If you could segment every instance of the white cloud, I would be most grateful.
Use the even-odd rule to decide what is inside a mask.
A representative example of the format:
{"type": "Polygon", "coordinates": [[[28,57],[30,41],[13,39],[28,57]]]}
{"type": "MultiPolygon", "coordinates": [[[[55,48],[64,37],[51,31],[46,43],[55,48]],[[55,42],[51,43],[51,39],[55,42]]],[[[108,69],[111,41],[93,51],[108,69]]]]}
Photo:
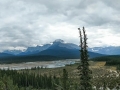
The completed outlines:
{"type": "Polygon", "coordinates": [[[1,6],[0,11],[0,51],[7,49],[13,49],[13,48],[17,49],[21,49],[25,48],[29,46],[39,45],[51,42],[56,39],[60,38],[66,41],[67,42],[71,42],[77,44],[79,44],[79,34],[77,28],[85,26],[88,36],[88,45],[89,47],[100,46],[106,46],[111,45],[120,46],[120,41],[119,43],[120,38],[119,27],[120,29],[119,23],[120,25],[120,11],[119,13],[120,5],[120,1],[118,0],[114,1],[106,0],[77,0],[78,1],[70,0],[72,1],[66,0],[51,0],[53,1],[47,0],[1,0],[0,5],[1,6]]]}

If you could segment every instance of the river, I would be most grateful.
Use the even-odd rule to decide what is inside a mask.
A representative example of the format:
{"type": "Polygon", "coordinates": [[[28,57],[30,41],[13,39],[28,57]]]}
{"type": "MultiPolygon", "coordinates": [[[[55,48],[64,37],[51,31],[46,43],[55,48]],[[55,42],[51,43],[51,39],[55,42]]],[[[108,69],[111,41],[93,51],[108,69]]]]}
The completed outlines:
{"type": "Polygon", "coordinates": [[[8,70],[6,69],[15,70],[28,69],[30,69],[34,67],[38,67],[39,65],[39,67],[48,68],[52,68],[65,67],[63,66],[73,64],[77,61],[79,61],[79,59],[64,59],[66,60],[62,60],[50,61],[45,61],[31,62],[18,63],[6,64],[0,64],[0,69],[3,69],[8,70]]]}

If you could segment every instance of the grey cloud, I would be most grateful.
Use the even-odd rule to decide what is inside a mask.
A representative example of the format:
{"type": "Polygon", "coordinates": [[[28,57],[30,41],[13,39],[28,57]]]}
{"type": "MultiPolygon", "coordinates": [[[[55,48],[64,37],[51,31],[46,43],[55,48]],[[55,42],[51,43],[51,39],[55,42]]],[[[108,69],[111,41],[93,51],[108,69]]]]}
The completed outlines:
{"type": "MultiPolygon", "coordinates": [[[[118,0],[114,1],[106,0],[75,0],[51,0],[53,1],[47,0],[1,0],[0,5],[1,6],[0,11],[1,11],[0,16],[0,48],[1,46],[0,51],[12,47],[25,47],[25,48],[29,46],[38,45],[48,43],[56,39],[60,38],[65,40],[69,42],[72,42],[76,44],[79,42],[78,34],[77,29],[80,25],[80,27],[85,26],[87,30],[88,35],[90,46],[101,45],[107,45],[103,43],[105,41],[100,39],[101,37],[108,38],[104,35],[108,35],[106,34],[99,33],[100,29],[105,29],[100,31],[102,31],[106,30],[107,32],[113,34],[111,35],[117,34],[117,37],[120,37],[119,30],[120,26],[120,11],[119,13],[120,5],[120,1],[118,0]],[[99,43],[95,44],[97,43],[90,43],[90,42],[94,41],[99,43]],[[74,35],[70,34],[74,32],[74,35]]],[[[110,44],[112,43],[106,42],[110,44]]]]}
{"type": "Polygon", "coordinates": [[[116,1],[112,0],[103,0],[104,3],[110,7],[116,9],[116,10],[120,10],[120,0],[114,0],[116,1]]]}
{"type": "MultiPolygon", "coordinates": [[[[36,33],[34,31],[19,27],[15,27],[11,28],[10,27],[6,27],[1,29],[0,30],[1,34],[0,32],[0,38],[2,39],[0,45],[0,46],[4,47],[8,46],[9,48],[9,46],[14,47],[25,47],[32,46],[34,42],[35,44],[38,39],[39,41],[39,38],[36,38],[36,33]]],[[[40,43],[36,43],[39,45],[40,45],[40,43]]]]}

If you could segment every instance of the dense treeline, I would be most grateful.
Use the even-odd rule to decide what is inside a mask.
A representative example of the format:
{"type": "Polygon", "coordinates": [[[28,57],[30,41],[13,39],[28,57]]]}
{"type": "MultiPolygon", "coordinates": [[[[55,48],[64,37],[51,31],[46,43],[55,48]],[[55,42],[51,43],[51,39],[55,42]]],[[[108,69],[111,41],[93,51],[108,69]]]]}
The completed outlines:
{"type": "MultiPolygon", "coordinates": [[[[60,77],[59,74],[53,75],[55,74],[50,74],[49,72],[45,74],[40,71],[44,70],[46,69],[34,68],[34,70],[21,70],[17,71],[13,70],[0,70],[0,90],[82,90],[78,88],[80,87],[79,83],[79,77],[75,77],[79,74],[76,73],[75,75],[71,76],[70,77],[70,73],[65,69],[63,69],[63,73],[62,71],[60,77]],[[36,73],[39,71],[42,73],[40,74],[36,73]]],[[[108,70],[100,69],[94,69],[92,83],[93,87],[97,88],[91,90],[103,90],[103,89],[98,89],[101,87],[105,87],[103,88],[109,87],[107,88],[112,88],[111,90],[114,88],[119,88],[115,90],[119,90],[120,88],[120,73],[119,71],[115,72],[114,71],[112,72],[108,70]]],[[[104,90],[107,90],[105,88],[104,90]]]]}
{"type": "Polygon", "coordinates": [[[115,61],[119,60],[120,62],[120,55],[108,55],[110,56],[105,56],[93,58],[90,60],[97,61],[108,61],[115,60],[115,61]]]}
{"type": "Polygon", "coordinates": [[[93,61],[106,61],[106,64],[104,65],[109,66],[116,66],[116,69],[119,70],[120,70],[120,55],[109,55],[111,56],[107,56],[99,57],[91,59],[93,61]]]}
{"type": "Polygon", "coordinates": [[[25,55],[23,56],[14,56],[4,57],[0,57],[0,64],[2,64],[6,63],[4,64],[9,63],[15,63],[28,62],[42,61],[48,61],[57,60],[64,59],[59,57],[54,56],[44,55],[31,55],[27,56],[25,55]]]}
{"type": "MultiPolygon", "coordinates": [[[[18,73],[17,71],[13,70],[0,70],[0,77],[3,78],[5,77],[3,76],[11,77],[9,78],[13,81],[13,85],[18,86],[18,88],[24,87],[28,88],[26,87],[31,87],[37,89],[42,89],[40,88],[44,89],[48,88],[46,89],[50,89],[54,90],[55,86],[56,85],[54,84],[59,85],[59,78],[54,75],[55,76],[47,75],[48,74],[41,75],[33,73],[26,73],[28,72],[24,73],[26,72],[18,73]]],[[[6,84],[8,87],[7,82],[9,81],[6,81],[6,84]]]]}
{"type": "Polygon", "coordinates": [[[109,60],[111,61],[106,61],[106,65],[116,65],[114,66],[119,65],[120,65],[120,60],[109,60]]]}
{"type": "Polygon", "coordinates": [[[56,75],[48,73],[44,74],[46,73],[36,73],[36,72],[41,70],[43,68],[35,68],[31,69],[30,71],[30,69],[15,71],[17,70],[0,70],[0,85],[3,85],[1,86],[0,87],[1,88],[5,87],[3,88],[5,89],[0,89],[1,90],[6,90],[7,87],[8,89],[9,90],[77,90],[79,87],[79,83],[75,81],[73,77],[69,77],[68,74],[67,70],[65,69],[63,69],[61,74],[60,75],[56,75]]]}
{"type": "Polygon", "coordinates": [[[99,57],[91,59],[91,60],[96,61],[106,61],[106,65],[120,65],[120,55],[113,55],[109,56],[99,57]]]}

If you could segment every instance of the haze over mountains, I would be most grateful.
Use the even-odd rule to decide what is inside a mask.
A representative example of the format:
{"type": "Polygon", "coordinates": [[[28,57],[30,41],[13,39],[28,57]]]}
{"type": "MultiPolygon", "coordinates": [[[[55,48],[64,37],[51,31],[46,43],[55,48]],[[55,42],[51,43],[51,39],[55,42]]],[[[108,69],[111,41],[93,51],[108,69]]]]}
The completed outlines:
{"type": "Polygon", "coordinates": [[[110,46],[106,47],[98,47],[88,48],[89,51],[102,54],[109,55],[120,55],[120,46],[110,46]]]}
{"type": "MultiPolygon", "coordinates": [[[[49,50],[50,49],[61,49],[59,48],[73,49],[79,50],[80,49],[79,46],[71,43],[67,43],[60,39],[55,40],[53,43],[50,44],[47,44],[40,46],[37,45],[36,47],[28,47],[24,52],[20,50],[6,50],[1,53],[6,53],[16,55],[25,55],[38,53],[47,49],[49,50]]],[[[109,55],[120,55],[120,46],[109,46],[107,47],[97,47],[89,48],[87,49],[91,52],[102,54],[109,55]]]]}
{"type": "MultiPolygon", "coordinates": [[[[32,47],[28,47],[24,52],[19,50],[7,50],[1,53],[0,56],[0,63],[6,63],[21,62],[38,61],[50,60],[67,59],[76,59],[80,58],[80,51],[79,53],[80,48],[79,46],[72,43],[67,43],[60,39],[55,40],[54,42],[50,44],[46,44],[41,46],[32,47]]],[[[108,47],[100,47],[88,48],[89,52],[88,51],[89,57],[90,58],[99,57],[107,55],[120,55],[120,47],[115,47],[112,46],[108,47]]]]}

